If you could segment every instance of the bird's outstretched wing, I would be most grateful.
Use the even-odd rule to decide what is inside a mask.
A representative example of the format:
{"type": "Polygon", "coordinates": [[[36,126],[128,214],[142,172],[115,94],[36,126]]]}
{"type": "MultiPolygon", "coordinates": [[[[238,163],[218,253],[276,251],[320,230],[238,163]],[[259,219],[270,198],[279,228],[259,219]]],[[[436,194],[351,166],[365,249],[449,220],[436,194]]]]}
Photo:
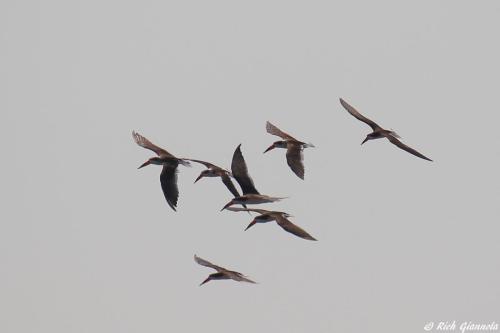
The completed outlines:
{"type": "Polygon", "coordinates": [[[290,135],[282,131],[274,125],[267,121],[266,124],[266,129],[268,133],[273,135],[278,136],[285,140],[291,140],[298,141],[290,135]]]}
{"type": "Polygon", "coordinates": [[[160,181],[163,192],[166,200],[170,207],[176,212],[176,208],[179,194],[177,183],[177,164],[164,164],[162,171],[160,175],[160,181]]]}
{"type": "Polygon", "coordinates": [[[240,195],[238,191],[234,185],[229,175],[227,174],[223,174],[221,177],[221,179],[223,183],[233,195],[235,197],[239,197],[240,195]]]}
{"type": "Polygon", "coordinates": [[[256,282],[252,281],[242,274],[238,272],[232,271],[228,271],[228,273],[227,273],[230,278],[236,281],[242,282],[246,282],[256,284],[256,282]]]}
{"type": "Polygon", "coordinates": [[[360,114],[356,109],[341,98],[340,97],[340,102],[343,107],[353,116],[359,120],[365,123],[371,127],[374,131],[379,128],[381,127],[373,121],[360,114]]]}
{"type": "Polygon", "coordinates": [[[223,272],[228,271],[224,268],[213,264],[208,261],[201,258],[196,255],[194,255],[194,260],[200,265],[207,267],[212,268],[218,271],[219,272],[223,272]]]}
{"type": "Polygon", "coordinates": [[[298,226],[294,224],[283,216],[277,216],[276,221],[280,227],[281,227],[286,231],[304,239],[316,241],[317,240],[313,237],[303,229],[298,226]]]}
{"type": "Polygon", "coordinates": [[[253,181],[249,175],[247,167],[241,151],[241,143],[236,149],[233,156],[231,167],[231,171],[233,176],[237,181],[240,184],[243,194],[259,194],[254,185],[253,181]]]}
{"type": "Polygon", "coordinates": [[[395,137],[392,135],[386,135],[386,138],[392,143],[401,149],[402,149],[416,156],[429,161],[433,161],[432,160],[422,154],[410,147],[404,144],[395,137]]]}
{"type": "Polygon", "coordinates": [[[197,163],[201,164],[210,169],[221,169],[221,168],[211,163],[205,161],[193,159],[186,159],[186,160],[197,163]]]}
{"type": "Polygon", "coordinates": [[[305,171],[304,172],[303,155],[303,149],[301,145],[299,144],[290,144],[289,142],[286,155],[287,163],[291,169],[299,178],[304,179],[304,175],[305,171]]]}
{"type": "Polygon", "coordinates": [[[266,210],[262,209],[246,208],[229,207],[225,209],[235,212],[245,211],[248,212],[255,212],[263,215],[264,214],[270,213],[271,211],[266,210]]]}
{"type": "Polygon", "coordinates": [[[138,145],[142,147],[150,150],[156,153],[158,156],[163,157],[174,157],[170,153],[154,144],[146,138],[138,133],[134,131],[133,130],[132,135],[135,141],[138,145]]]}

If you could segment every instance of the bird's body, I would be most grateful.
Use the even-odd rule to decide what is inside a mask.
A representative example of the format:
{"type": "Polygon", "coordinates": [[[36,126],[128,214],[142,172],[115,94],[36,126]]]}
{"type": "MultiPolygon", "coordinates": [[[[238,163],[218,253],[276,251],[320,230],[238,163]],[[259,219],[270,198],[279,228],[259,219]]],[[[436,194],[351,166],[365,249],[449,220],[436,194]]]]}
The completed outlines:
{"type": "Polygon", "coordinates": [[[399,135],[393,131],[384,129],[373,121],[360,114],[356,109],[341,98],[340,97],[340,102],[343,107],[354,117],[370,126],[374,132],[368,134],[364,140],[361,144],[365,143],[366,141],[383,138],[387,138],[391,143],[395,145],[399,148],[404,150],[420,158],[430,161],[432,160],[410,147],[402,143],[399,139],[399,135]]]}
{"type": "Polygon", "coordinates": [[[276,211],[270,211],[262,209],[252,209],[232,208],[232,207],[227,210],[236,211],[240,211],[255,212],[260,214],[253,219],[250,223],[245,230],[247,230],[254,225],[258,223],[267,223],[275,220],[277,224],[286,231],[306,240],[311,240],[315,241],[317,240],[313,237],[303,229],[291,222],[288,218],[292,216],[287,213],[276,211]]]}
{"type": "Polygon", "coordinates": [[[161,187],[168,205],[175,211],[176,209],[179,193],[177,183],[177,168],[179,164],[186,166],[190,165],[188,159],[178,158],[161,148],[155,145],[150,141],[133,130],[132,135],[136,143],[140,146],[155,152],[158,156],[149,159],[138,168],[141,168],[151,164],[163,166],[160,178],[161,187]]]}
{"type": "Polygon", "coordinates": [[[240,282],[257,283],[247,278],[242,274],[238,272],[227,269],[213,264],[195,255],[194,258],[197,263],[203,266],[208,267],[215,269],[217,273],[210,274],[200,285],[200,286],[212,280],[220,280],[231,279],[240,282]]]}
{"type": "Polygon", "coordinates": [[[291,169],[299,178],[304,179],[303,148],[314,147],[311,143],[307,143],[300,141],[296,139],[290,135],[282,131],[268,121],[266,124],[266,129],[269,134],[275,135],[280,137],[284,140],[274,142],[271,146],[267,148],[264,152],[265,153],[275,148],[282,148],[287,150],[286,155],[287,163],[291,169]]]}
{"type": "Polygon", "coordinates": [[[241,143],[236,149],[233,155],[233,158],[231,166],[232,176],[236,179],[242,190],[243,194],[234,198],[224,206],[221,210],[223,210],[232,205],[237,204],[255,204],[268,203],[285,199],[282,197],[273,197],[266,195],[260,194],[257,190],[250,176],[244,159],[241,150],[241,143]]]}

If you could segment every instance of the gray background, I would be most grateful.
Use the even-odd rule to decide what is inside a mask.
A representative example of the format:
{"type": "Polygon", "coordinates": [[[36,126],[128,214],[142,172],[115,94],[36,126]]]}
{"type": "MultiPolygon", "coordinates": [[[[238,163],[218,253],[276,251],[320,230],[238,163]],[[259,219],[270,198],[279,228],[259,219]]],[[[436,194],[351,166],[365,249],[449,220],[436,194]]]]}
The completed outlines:
{"type": "Polygon", "coordinates": [[[447,320],[483,322],[500,321],[500,246],[498,241],[500,138],[498,115],[500,3],[496,1],[307,1],[96,1],[47,1],[2,1],[0,5],[0,107],[2,114],[2,147],[0,247],[0,332],[15,332],[422,332],[426,322],[447,320]],[[218,180],[208,178],[192,185],[202,167],[179,168],[180,199],[177,214],[167,206],[159,185],[160,167],[136,168],[152,154],[134,144],[130,133],[134,129],[178,156],[204,159],[228,168],[234,148],[240,143],[257,188],[263,193],[291,198],[270,207],[291,212],[294,221],[320,240],[312,243],[289,235],[274,224],[259,225],[243,233],[249,215],[218,211],[231,197],[218,180]],[[305,151],[306,181],[301,181],[287,168],[283,149],[261,154],[276,139],[265,132],[266,119],[295,136],[318,146],[305,151]],[[432,163],[414,157],[381,140],[359,145],[370,129],[343,110],[337,98],[342,97],[383,126],[395,129],[408,144],[436,161],[432,163]],[[242,272],[260,283],[256,286],[221,280],[197,287],[212,270],[193,263],[193,254],[242,272]]]}

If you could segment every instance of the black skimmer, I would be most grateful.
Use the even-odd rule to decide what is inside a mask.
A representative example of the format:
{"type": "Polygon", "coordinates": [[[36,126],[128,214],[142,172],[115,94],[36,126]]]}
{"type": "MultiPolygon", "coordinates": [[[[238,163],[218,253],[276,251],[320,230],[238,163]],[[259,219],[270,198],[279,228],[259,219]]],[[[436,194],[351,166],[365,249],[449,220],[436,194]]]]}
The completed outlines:
{"type": "Polygon", "coordinates": [[[242,274],[238,272],[229,270],[225,268],[215,265],[201,258],[194,254],[194,258],[197,263],[203,266],[209,267],[214,269],[218,272],[211,274],[200,284],[200,286],[212,280],[216,280],[231,279],[240,282],[256,283],[246,277],[242,274]]]}
{"type": "Polygon", "coordinates": [[[308,240],[316,241],[317,240],[304,230],[287,219],[292,216],[288,213],[276,211],[270,211],[262,209],[248,209],[229,207],[228,210],[235,211],[244,211],[255,212],[260,214],[253,219],[247,227],[245,231],[257,223],[265,223],[273,221],[276,221],[277,224],[286,231],[295,235],[301,238],[308,240]]]}
{"type": "Polygon", "coordinates": [[[195,183],[202,178],[207,177],[220,177],[223,183],[228,189],[235,197],[239,197],[240,195],[238,191],[231,180],[232,174],[228,171],[211,163],[199,160],[189,159],[189,161],[197,163],[204,165],[207,169],[202,171],[199,175],[194,182],[195,183]]]}
{"type": "Polygon", "coordinates": [[[299,178],[304,179],[303,148],[314,147],[314,145],[310,143],[305,143],[300,141],[296,139],[290,135],[282,131],[268,121],[266,123],[266,129],[269,134],[275,135],[280,137],[284,140],[274,142],[271,146],[267,148],[264,152],[265,153],[275,148],[283,148],[287,149],[286,155],[287,163],[291,169],[299,178]]]}
{"type": "Polygon", "coordinates": [[[353,107],[341,98],[340,97],[340,102],[345,109],[354,117],[370,126],[374,132],[368,134],[361,144],[365,143],[366,141],[371,140],[382,138],[386,138],[392,143],[398,147],[416,156],[429,161],[433,161],[432,160],[410,147],[404,144],[398,140],[399,135],[393,131],[384,129],[377,124],[373,121],[367,118],[362,115],[353,107]]]}
{"type": "Polygon", "coordinates": [[[281,197],[273,197],[265,195],[260,194],[255,187],[253,181],[249,175],[247,167],[241,151],[241,143],[236,149],[233,156],[231,167],[232,174],[239,184],[242,190],[243,195],[234,198],[224,206],[221,210],[223,210],[232,205],[237,204],[245,205],[246,204],[255,204],[268,203],[278,201],[285,198],[281,197]]]}
{"type": "Polygon", "coordinates": [[[136,143],[140,146],[156,153],[159,157],[153,157],[149,159],[139,167],[139,169],[151,164],[159,165],[163,166],[160,176],[160,182],[166,200],[170,207],[175,211],[176,209],[179,193],[177,183],[177,168],[179,164],[186,166],[190,166],[189,160],[176,157],[165,150],[157,146],[141,135],[133,131],[132,135],[136,143]]]}

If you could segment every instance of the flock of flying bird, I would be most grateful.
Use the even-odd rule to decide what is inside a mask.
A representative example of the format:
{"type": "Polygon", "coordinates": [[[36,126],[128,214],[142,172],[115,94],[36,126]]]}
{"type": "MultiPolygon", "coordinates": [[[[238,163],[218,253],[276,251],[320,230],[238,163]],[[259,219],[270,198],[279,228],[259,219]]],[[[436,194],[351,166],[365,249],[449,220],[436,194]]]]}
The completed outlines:
{"type": "MultiPolygon", "coordinates": [[[[237,146],[232,158],[231,171],[224,169],[209,162],[193,159],[176,157],[165,150],[157,146],[141,135],[133,131],[132,136],[138,145],[154,152],[158,156],[150,158],[138,168],[153,164],[163,166],[160,176],[160,182],[166,201],[175,212],[179,194],[177,183],[177,168],[179,164],[190,167],[190,162],[201,164],[206,167],[196,179],[195,183],[203,177],[219,177],[234,197],[221,210],[229,210],[235,212],[251,212],[259,214],[250,223],[245,230],[258,223],[265,223],[274,221],[286,231],[294,235],[307,240],[316,241],[311,235],[288,219],[291,215],[285,212],[260,209],[246,208],[250,205],[275,202],[285,198],[260,194],[257,190],[249,173],[241,151],[241,144],[237,146]],[[240,186],[242,192],[241,196],[232,181],[233,177],[240,186]],[[242,208],[232,206],[241,204],[242,208]]],[[[265,153],[275,148],[286,148],[286,160],[290,168],[299,178],[304,179],[303,149],[315,146],[310,143],[303,142],[282,131],[268,121],[265,127],[268,133],[279,137],[283,140],[276,141],[263,152],[265,153]]],[[[430,161],[432,160],[410,147],[401,142],[398,135],[393,130],[386,130],[373,121],[363,116],[352,106],[340,97],[340,103],[351,115],[370,126],[372,130],[360,144],[372,139],[386,138],[394,145],[420,158],[430,161]]],[[[195,255],[194,259],[200,265],[215,269],[217,272],[209,275],[200,285],[212,280],[230,279],[243,282],[256,283],[240,273],[213,264],[195,255]]]]}

